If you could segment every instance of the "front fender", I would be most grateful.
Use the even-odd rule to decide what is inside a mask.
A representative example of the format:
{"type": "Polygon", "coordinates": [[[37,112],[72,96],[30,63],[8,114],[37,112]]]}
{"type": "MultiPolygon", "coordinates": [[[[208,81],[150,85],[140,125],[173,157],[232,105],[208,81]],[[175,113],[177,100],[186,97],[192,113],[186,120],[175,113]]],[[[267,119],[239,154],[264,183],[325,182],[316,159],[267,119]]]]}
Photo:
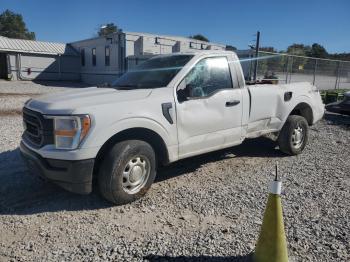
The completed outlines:
{"type": "Polygon", "coordinates": [[[119,133],[125,130],[136,128],[142,128],[150,130],[159,135],[164,142],[168,152],[169,161],[172,162],[177,160],[178,156],[177,147],[178,149],[177,140],[177,134],[169,133],[175,131],[176,129],[169,129],[169,130],[160,123],[152,119],[145,117],[129,117],[131,118],[122,119],[107,125],[103,128],[96,129],[91,133],[89,135],[88,139],[81,145],[81,149],[87,149],[92,154],[91,157],[96,157],[100,149],[110,138],[119,133]]]}
{"type": "Polygon", "coordinates": [[[101,146],[108,140],[113,136],[118,133],[127,129],[136,128],[143,128],[148,129],[158,134],[163,140],[168,147],[174,144],[174,141],[171,140],[171,136],[165,127],[158,122],[152,119],[144,117],[132,117],[130,118],[122,119],[115,122],[110,125],[102,130],[97,131],[93,136],[94,138],[94,145],[90,146],[101,146]]]}

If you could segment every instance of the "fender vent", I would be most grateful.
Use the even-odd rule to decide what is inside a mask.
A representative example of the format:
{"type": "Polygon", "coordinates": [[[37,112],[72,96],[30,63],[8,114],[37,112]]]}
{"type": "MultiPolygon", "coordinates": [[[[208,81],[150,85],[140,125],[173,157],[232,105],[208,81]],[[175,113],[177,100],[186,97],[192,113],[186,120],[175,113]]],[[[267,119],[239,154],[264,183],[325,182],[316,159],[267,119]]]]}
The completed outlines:
{"type": "Polygon", "coordinates": [[[291,100],[292,96],[292,92],[285,92],[284,95],[284,101],[286,101],[286,102],[291,100]]]}

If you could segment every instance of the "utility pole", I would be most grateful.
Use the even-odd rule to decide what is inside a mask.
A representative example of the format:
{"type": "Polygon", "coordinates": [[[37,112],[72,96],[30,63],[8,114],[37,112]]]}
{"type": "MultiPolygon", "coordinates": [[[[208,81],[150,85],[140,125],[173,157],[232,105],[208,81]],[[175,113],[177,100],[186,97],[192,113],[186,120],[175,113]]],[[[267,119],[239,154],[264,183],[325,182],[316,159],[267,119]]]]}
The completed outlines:
{"type": "Polygon", "coordinates": [[[254,73],[253,80],[256,81],[257,77],[258,61],[259,50],[260,42],[260,31],[257,31],[257,34],[255,50],[255,58],[254,73]]]}

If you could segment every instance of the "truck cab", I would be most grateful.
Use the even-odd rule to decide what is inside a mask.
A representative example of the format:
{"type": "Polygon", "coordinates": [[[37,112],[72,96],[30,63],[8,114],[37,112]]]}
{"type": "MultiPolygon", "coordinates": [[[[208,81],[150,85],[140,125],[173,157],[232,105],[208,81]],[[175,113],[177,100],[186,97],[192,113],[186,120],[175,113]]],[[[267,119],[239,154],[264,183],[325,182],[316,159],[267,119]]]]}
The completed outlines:
{"type": "Polygon", "coordinates": [[[21,143],[21,151],[34,172],[53,181],[68,190],[79,193],[91,193],[93,180],[96,176],[102,195],[113,203],[122,204],[138,199],[148,191],[156,175],[157,165],[164,165],[181,159],[240,144],[246,138],[256,137],[269,133],[278,133],[278,143],[282,151],[291,155],[300,154],[307,143],[308,127],[323,117],[324,109],[318,89],[308,83],[300,83],[281,85],[254,85],[246,86],[239,60],[235,53],[230,51],[200,51],[191,53],[179,53],[157,56],[148,60],[120,77],[108,88],[89,88],[40,97],[27,102],[23,110],[25,129],[21,143]]]}

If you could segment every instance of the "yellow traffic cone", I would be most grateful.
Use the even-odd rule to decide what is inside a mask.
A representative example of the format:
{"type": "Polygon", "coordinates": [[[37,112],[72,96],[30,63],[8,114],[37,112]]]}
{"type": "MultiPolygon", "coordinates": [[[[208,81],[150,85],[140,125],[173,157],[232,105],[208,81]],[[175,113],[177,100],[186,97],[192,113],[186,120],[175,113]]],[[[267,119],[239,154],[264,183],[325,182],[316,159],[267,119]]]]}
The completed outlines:
{"type": "Polygon", "coordinates": [[[281,201],[280,197],[281,189],[281,183],[278,179],[277,173],[278,169],[276,164],[276,175],[275,180],[271,183],[270,187],[270,191],[261,229],[260,233],[253,257],[254,262],[288,262],[288,255],[286,238],[284,228],[281,201]]]}

